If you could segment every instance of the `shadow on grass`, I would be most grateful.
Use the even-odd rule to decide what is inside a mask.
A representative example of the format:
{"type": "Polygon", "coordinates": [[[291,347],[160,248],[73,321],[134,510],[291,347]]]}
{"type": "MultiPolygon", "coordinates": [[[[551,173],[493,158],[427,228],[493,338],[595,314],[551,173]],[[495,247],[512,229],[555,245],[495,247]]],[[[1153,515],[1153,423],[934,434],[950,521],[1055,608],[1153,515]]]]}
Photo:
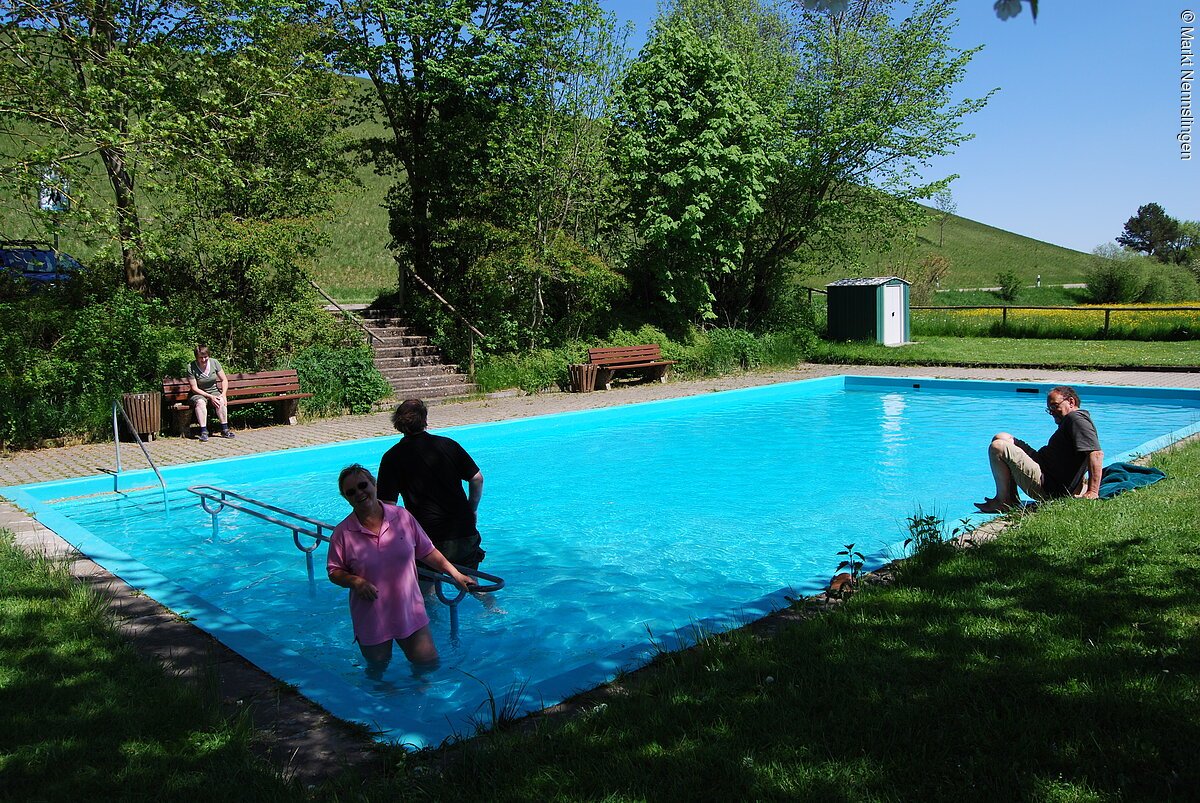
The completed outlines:
{"type": "MultiPolygon", "coordinates": [[[[1197,760],[1200,646],[1195,629],[1200,573],[1195,532],[1183,526],[1175,535],[1092,532],[1066,537],[1026,532],[1024,523],[1009,538],[941,560],[914,560],[904,567],[898,585],[860,594],[839,612],[786,627],[772,640],[759,641],[745,631],[716,637],[699,649],[662,658],[625,694],[614,694],[606,705],[563,726],[545,725],[532,734],[498,735],[469,745],[421,785],[434,797],[481,793],[498,798],[667,799],[1026,799],[1183,798],[1200,789],[1200,764],[1197,760]]],[[[1075,528],[1068,515],[1046,520],[1050,527],[1075,528]]],[[[1105,504],[1105,515],[1119,510],[1119,500],[1105,504]]]]}
{"type": "Polygon", "coordinates": [[[0,798],[14,800],[206,800],[284,798],[296,791],[248,752],[249,723],[225,721],[217,712],[214,693],[166,677],[158,666],[138,656],[110,627],[96,599],[57,567],[22,556],[7,538],[0,538],[0,695],[0,798]]]}

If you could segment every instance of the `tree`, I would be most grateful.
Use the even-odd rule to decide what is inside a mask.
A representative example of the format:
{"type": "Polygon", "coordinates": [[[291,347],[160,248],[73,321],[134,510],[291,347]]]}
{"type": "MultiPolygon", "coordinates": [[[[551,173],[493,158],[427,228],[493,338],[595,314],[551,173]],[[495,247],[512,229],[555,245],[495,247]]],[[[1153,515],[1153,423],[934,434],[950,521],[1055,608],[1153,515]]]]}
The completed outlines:
{"type": "MultiPolygon", "coordinates": [[[[730,325],[756,327],[766,320],[792,284],[800,257],[825,264],[856,249],[865,232],[872,243],[886,243],[927,219],[917,200],[933,197],[954,177],[924,182],[916,169],[971,137],[960,130],[964,117],[986,104],[986,98],[955,101],[950,94],[976,51],[959,51],[948,45],[953,7],[951,0],[917,0],[903,17],[896,2],[859,0],[841,15],[799,12],[776,0],[675,0],[662,27],[681,54],[685,44],[707,59],[733,60],[721,82],[707,92],[697,81],[703,71],[688,72],[662,50],[642,52],[628,79],[645,87],[662,87],[660,96],[645,90],[635,106],[655,112],[629,117],[627,128],[642,138],[623,142],[625,182],[638,194],[631,208],[660,213],[659,226],[641,225],[645,242],[686,220],[696,232],[655,259],[672,283],[685,271],[669,261],[685,255],[694,279],[702,276],[715,316],[730,325]],[[735,159],[747,173],[735,179],[746,194],[743,204],[713,205],[706,179],[685,183],[678,176],[701,175],[722,159],[735,159]],[[716,96],[737,108],[754,128],[729,124],[737,117],[704,111],[698,124],[689,115],[716,96]],[[708,257],[718,253],[720,269],[702,268],[696,243],[704,243],[708,257]],[[658,187],[628,172],[650,168],[664,177],[658,187]],[[717,238],[698,225],[714,226],[723,219],[725,228],[717,238]],[[698,135],[704,123],[721,133],[706,140],[698,135]],[[648,155],[667,154],[674,163],[653,164],[648,155]],[[715,157],[700,147],[708,141],[717,146],[715,157]],[[661,213],[677,206],[690,217],[661,213]]],[[[652,262],[642,259],[643,273],[652,262]]]]}
{"type": "Polygon", "coordinates": [[[168,0],[150,5],[133,0],[6,0],[0,8],[0,132],[10,145],[0,178],[13,192],[30,193],[47,172],[72,183],[80,212],[92,206],[87,176],[94,159],[100,159],[112,194],[115,236],[121,251],[126,285],[142,292],[146,287],[141,189],[168,167],[221,159],[224,143],[256,125],[261,102],[285,101],[295,80],[310,64],[305,54],[294,54],[281,69],[279,59],[263,57],[282,30],[298,20],[297,6],[283,0],[262,0],[238,6],[218,0],[168,0]]]}
{"type": "Polygon", "coordinates": [[[762,211],[761,201],[768,176],[767,121],[746,89],[740,65],[720,41],[703,35],[685,21],[661,20],[627,75],[617,99],[615,156],[628,203],[625,212],[641,241],[631,259],[636,288],[649,300],[666,301],[683,321],[715,318],[713,288],[723,276],[739,270],[745,246],[744,231],[762,211]]]}
{"type": "MultiPolygon", "coordinates": [[[[953,6],[949,0],[916,0],[902,17],[898,4],[885,0],[857,0],[842,14],[803,13],[786,17],[768,0],[758,0],[759,13],[772,15],[783,22],[781,31],[762,45],[768,59],[780,51],[794,54],[782,105],[774,82],[764,82],[772,108],[773,175],[762,203],[763,211],[747,234],[743,285],[727,293],[728,304],[744,309],[743,316],[752,326],[768,312],[792,279],[797,256],[826,265],[853,252],[866,234],[871,243],[887,243],[926,219],[916,201],[934,196],[954,178],[922,181],[917,168],[972,137],[960,130],[965,117],[984,106],[988,98],[953,100],[952,91],[977,50],[959,51],[949,45],[953,6]]],[[[728,0],[733,9],[747,0],[728,0]]]]}
{"type": "Polygon", "coordinates": [[[1124,226],[1123,233],[1115,238],[1118,243],[1132,250],[1147,254],[1164,263],[1183,264],[1188,261],[1191,238],[1179,221],[1168,215],[1158,203],[1149,203],[1139,207],[1136,214],[1127,220],[1124,226]]]}
{"type": "Polygon", "coordinates": [[[941,214],[938,219],[939,233],[939,248],[944,246],[944,226],[950,216],[957,212],[957,206],[952,193],[948,186],[934,194],[934,202],[935,206],[941,214]]]}
{"type": "Polygon", "coordinates": [[[438,258],[450,222],[473,215],[488,202],[480,190],[498,145],[505,140],[500,117],[505,104],[523,101],[527,74],[534,71],[556,30],[569,22],[569,0],[338,0],[336,7],[338,34],[336,64],[346,72],[368,76],[374,91],[364,102],[364,117],[383,119],[387,133],[365,143],[378,172],[398,178],[388,197],[391,233],[402,258],[429,281],[440,282],[444,270],[457,275],[450,280],[459,282],[467,267],[451,257],[438,258]]]}
{"type": "Polygon", "coordinates": [[[551,28],[537,60],[528,67],[520,98],[500,108],[498,129],[501,133],[480,188],[491,208],[479,208],[478,215],[510,233],[505,246],[484,254],[470,272],[473,278],[466,306],[475,310],[473,319],[494,320],[497,313],[521,311],[521,338],[532,348],[592,330],[596,303],[608,306],[622,282],[601,257],[615,248],[606,224],[613,201],[613,183],[607,155],[613,130],[609,102],[628,60],[624,44],[629,29],[618,30],[614,15],[603,11],[596,0],[575,0],[563,24],[551,28]]]}
{"type": "MultiPolygon", "coordinates": [[[[841,13],[847,10],[852,0],[798,0],[799,4],[808,10],[832,13],[841,13]]],[[[1006,20],[1019,15],[1022,9],[1022,0],[995,0],[993,7],[999,19],[1006,20]]],[[[1036,21],[1038,10],[1038,0],[1028,0],[1033,20],[1036,21]]]]}

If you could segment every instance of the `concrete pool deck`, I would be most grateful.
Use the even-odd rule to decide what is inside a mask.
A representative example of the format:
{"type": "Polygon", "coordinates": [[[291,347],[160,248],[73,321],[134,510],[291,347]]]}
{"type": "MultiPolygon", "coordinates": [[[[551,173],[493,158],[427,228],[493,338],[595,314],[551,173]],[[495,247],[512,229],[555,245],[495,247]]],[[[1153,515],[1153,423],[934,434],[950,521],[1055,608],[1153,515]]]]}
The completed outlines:
{"type": "MultiPolygon", "coordinates": [[[[366,732],[341,723],[195,628],[75,552],[71,546],[12,504],[0,499],[0,527],[15,532],[18,546],[68,560],[73,574],[92,585],[109,600],[119,629],[139,650],[163,662],[171,673],[194,678],[215,678],[221,698],[231,710],[247,705],[255,716],[266,752],[277,765],[304,781],[313,782],[347,766],[363,766],[378,754],[366,732]]],[[[803,365],[788,371],[734,375],[713,379],[639,385],[585,394],[551,393],[525,396],[513,395],[438,404],[429,411],[432,429],[625,404],[841,374],[1041,382],[1085,386],[1089,384],[1200,388],[1200,373],[1133,371],[1057,371],[1030,369],[966,369],[954,368],[803,365]]],[[[238,431],[236,440],[213,439],[206,443],[167,436],[146,444],[154,461],[163,466],[395,434],[387,412],[238,431]]],[[[0,455],[0,487],[110,473],[116,468],[113,443],[52,448],[0,455]]],[[[136,444],[121,444],[121,461],[127,471],[148,467],[136,444]]]]}

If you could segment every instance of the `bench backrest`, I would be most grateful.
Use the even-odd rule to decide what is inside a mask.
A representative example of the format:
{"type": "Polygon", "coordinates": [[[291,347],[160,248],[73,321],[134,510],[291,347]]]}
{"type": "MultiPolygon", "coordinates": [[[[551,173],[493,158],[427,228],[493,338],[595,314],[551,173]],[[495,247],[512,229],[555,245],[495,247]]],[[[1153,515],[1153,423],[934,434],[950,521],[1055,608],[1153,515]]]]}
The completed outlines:
{"type": "MultiPolygon", "coordinates": [[[[268,399],[272,396],[298,392],[300,387],[296,369],[252,373],[240,373],[226,374],[228,380],[227,397],[231,398],[252,396],[256,397],[261,396],[268,399]]],[[[163,377],[163,399],[169,403],[187,402],[192,394],[187,378],[177,378],[163,377]]]]}
{"type": "Polygon", "coordinates": [[[657,361],[661,361],[661,351],[658,344],[647,344],[629,347],[610,347],[589,349],[589,361],[594,364],[611,367],[619,367],[623,365],[657,361]]]}

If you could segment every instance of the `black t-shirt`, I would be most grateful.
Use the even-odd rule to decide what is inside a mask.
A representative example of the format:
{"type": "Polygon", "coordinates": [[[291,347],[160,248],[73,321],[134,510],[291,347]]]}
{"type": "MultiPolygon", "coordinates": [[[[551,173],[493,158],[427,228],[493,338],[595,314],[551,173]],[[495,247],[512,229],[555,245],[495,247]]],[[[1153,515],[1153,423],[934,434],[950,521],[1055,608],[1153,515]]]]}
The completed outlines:
{"type": "Polygon", "coordinates": [[[1088,412],[1078,408],[1067,415],[1047,443],[1037,454],[1037,461],[1043,472],[1042,488],[1049,496],[1065,496],[1073,494],[1079,487],[1087,468],[1089,452],[1101,450],[1097,432],[1088,412]]]}
{"type": "Polygon", "coordinates": [[[378,499],[395,503],[402,496],[404,506],[417,520],[435,545],[444,541],[476,535],[475,518],[462,483],[469,480],[479,472],[477,465],[461,445],[449,438],[423,432],[405,436],[383,455],[378,472],[378,499]]]}

